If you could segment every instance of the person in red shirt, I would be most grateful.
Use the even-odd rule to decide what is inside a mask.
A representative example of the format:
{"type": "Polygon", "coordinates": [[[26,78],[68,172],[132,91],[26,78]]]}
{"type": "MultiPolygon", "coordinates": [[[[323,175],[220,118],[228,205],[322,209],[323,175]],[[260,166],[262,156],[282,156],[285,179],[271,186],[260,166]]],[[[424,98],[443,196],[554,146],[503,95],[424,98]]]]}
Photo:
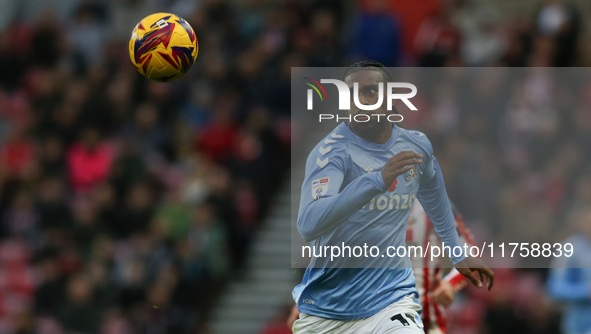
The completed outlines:
{"type": "Polygon", "coordinates": [[[0,147],[0,167],[9,177],[22,178],[35,163],[36,153],[34,142],[27,136],[25,127],[17,125],[10,129],[8,138],[6,138],[0,147]]]}
{"type": "Polygon", "coordinates": [[[95,128],[88,128],[82,131],[79,141],[73,144],[70,148],[67,155],[67,163],[69,176],[73,189],[77,192],[88,192],[96,185],[105,182],[109,177],[111,172],[114,156],[113,150],[109,144],[101,140],[101,136],[99,130],[95,128]]]}

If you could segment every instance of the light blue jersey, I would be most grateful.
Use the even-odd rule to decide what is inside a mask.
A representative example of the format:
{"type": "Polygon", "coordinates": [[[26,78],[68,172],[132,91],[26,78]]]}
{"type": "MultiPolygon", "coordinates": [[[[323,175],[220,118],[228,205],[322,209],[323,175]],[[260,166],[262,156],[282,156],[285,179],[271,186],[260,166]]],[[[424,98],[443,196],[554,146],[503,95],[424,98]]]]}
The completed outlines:
{"type": "MultiPolygon", "coordinates": [[[[420,201],[442,241],[452,247],[461,245],[454,223],[454,218],[445,189],[444,182],[430,143],[426,136],[418,131],[409,131],[394,125],[390,140],[382,145],[367,141],[354,134],[345,122],[338,126],[314,148],[307,159],[305,178],[302,188],[298,218],[298,228],[303,238],[313,246],[340,245],[364,245],[376,246],[381,250],[405,245],[406,226],[415,198],[420,201]],[[423,162],[408,172],[399,176],[395,188],[384,182],[380,171],[389,159],[402,151],[412,151],[423,154],[423,162]]],[[[303,280],[292,292],[300,312],[327,318],[344,320],[368,317],[406,296],[416,293],[414,276],[407,256],[393,265],[379,267],[380,258],[368,259],[367,266],[362,268],[343,268],[319,266],[318,258],[313,258],[304,275],[303,280]]],[[[455,265],[464,259],[463,255],[450,258],[455,265]]]]}

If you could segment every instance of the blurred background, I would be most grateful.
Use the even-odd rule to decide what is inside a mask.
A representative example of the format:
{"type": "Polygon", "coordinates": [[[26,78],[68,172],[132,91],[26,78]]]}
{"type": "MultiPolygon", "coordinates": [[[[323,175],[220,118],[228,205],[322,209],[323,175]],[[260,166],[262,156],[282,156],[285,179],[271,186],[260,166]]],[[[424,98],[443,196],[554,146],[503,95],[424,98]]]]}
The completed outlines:
{"type": "MultiPolygon", "coordinates": [[[[513,1],[509,0],[378,0],[356,1],[324,0],[0,0],[0,334],[99,333],[103,334],[170,333],[292,333],[284,322],[293,303],[290,290],[300,281],[303,270],[290,268],[290,142],[306,135],[304,130],[290,126],[290,68],[298,66],[344,66],[361,59],[375,59],[389,66],[590,66],[591,60],[590,27],[591,3],[584,0],[513,1]],[[191,23],[201,47],[195,67],[181,80],[168,84],[152,83],[140,76],[130,62],[127,44],[133,27],[145,16],[160,11],[175,13],[191,23]]],[[[553,94],[548,77],[533,77],[524,91],[515,91],[511,105],[457,105],[452,94],[441,87],[440,99],[422,102],[419,112],[403,126],[424,131],[432,140],[446,179],[448,192],[477,236],[484,239],[497,226],[517,226],[522,219],[563,226],[566,238],[577,210],[591,202],[591,86],[567,96],[570,108],[552,109],[553,94]]],[[[459,294],[449,312],[449,333],[558,333],[562,306],[546,293],[547,270],[498,269],[493,295],[469,288],[459,294]]],[[[471,88],[480,99],[486,99],[493,85],[486,81],[471,88]]]]}

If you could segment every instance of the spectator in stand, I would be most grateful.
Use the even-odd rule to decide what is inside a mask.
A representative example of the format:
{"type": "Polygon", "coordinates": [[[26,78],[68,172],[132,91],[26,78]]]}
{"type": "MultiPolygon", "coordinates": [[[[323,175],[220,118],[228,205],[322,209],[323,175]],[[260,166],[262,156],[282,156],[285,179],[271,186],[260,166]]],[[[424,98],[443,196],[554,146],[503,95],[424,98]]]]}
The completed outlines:
{"type": "Polygon", "coordinates": [[[89,278],[83,275],[79,275],[70,280],[67,287],[67,300],[60,312],[60,319],[65,332],[92,333],[96,333],[99,328],[101,310],[95,302],[95,292],[93,283],[89,278]]]}
{"type": "Polygon", "coordinates": [[[451,21],[451,14],[448,8],[443,8],[437,16],[424,20],[417,33],[415,43],[415,48],[418,55],[418,65],[425,67],[439,67],[448,65],[452,66],[461,62],[460,58],[461,36],[459,30],[455,27],[451,21]]]}
{"type": "Polygon", "coordinates": [[[555,42],[555,52],[551,65],[561,67],[574,65],[577,52],[577,39],[580,33],[580,18],[576,8],[574,8],[567,0],[546,0],[544,4],[539,10],[537,17],[537,28],[541,35],[546,36],[555,42]]]}
{"type": "Polygon", "coordinates": [[[114,157],[114,153],[111,147],[101,139],[101,135],[98,129],[90,127],[83,130],[78,141],[72,145],[68,152],[67,159],[68,163],[69,177],[74,191],[81,193],[85,193],[90,191],[92,187],[107,181],[110,174],[114,157]]]}
{"type": "Polygon", "coordinates": [[[401,38],[400,24],[394,16],[389,13],[388,2],[384,0],[369,0],[366,9],[362,12],[354,19],[350,39],[350,56],[349,62],[354,62],[363,59],[372,59],[380,62],[387,66],[394,66],[398,65],[402,54],[402,42],[401,38]]]}

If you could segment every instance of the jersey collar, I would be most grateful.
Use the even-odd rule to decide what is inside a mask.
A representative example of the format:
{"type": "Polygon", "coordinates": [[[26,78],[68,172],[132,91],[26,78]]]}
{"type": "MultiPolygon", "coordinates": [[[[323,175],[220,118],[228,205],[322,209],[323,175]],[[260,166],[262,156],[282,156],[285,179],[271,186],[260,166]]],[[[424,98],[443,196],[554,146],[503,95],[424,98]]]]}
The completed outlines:
{"type": "Polygon", "coordinates": [[[392,134],[389,140],[384,144],[379,144],[372,142],[366,140],[358,136],[354,133],[351,130],[348,123],[344,122],[339,126],[342,130],[347,136],[349,138],[354,142],[366,148],[374,150],[385,150],[391,147],[397,138],[400,130],[399,127],[392,123],[392,134]]]}

